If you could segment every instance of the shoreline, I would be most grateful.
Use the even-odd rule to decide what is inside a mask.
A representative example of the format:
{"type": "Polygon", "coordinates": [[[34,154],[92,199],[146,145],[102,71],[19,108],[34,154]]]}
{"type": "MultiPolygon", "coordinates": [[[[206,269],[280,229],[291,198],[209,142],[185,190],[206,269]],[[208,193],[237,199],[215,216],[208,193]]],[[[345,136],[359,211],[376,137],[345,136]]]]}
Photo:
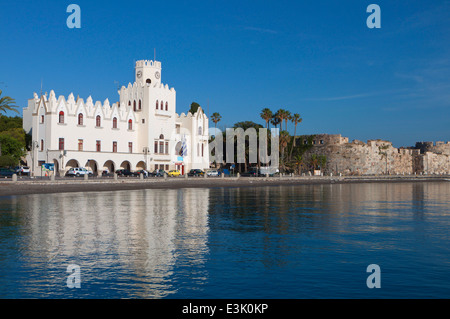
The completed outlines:
{"type": "Polygon", "coordinates": [[[92,178],[88,180],[81,179],[67,180],[19,180],[14,182],[10,180],[4,181],[0,180],[0,197],[36,194],[42,194],[76,192],[89,192],[152,189],[208,188],[227,187],[246,187],[312,185],[343,184],[354,183],[405,182],[443,182],[450,181],[450,175],[422,175],[418,176],[402,175],[396,175],[394,176],[346,176],[338,177],[322,176],[306,177],[302,176],[292,177],[249,177],[205,178],[199,177],[184,179],[186,178],[148,178],[143,180],[137,179],[129,179],[125,178],[117,180],[103,178],[92,178]]]}

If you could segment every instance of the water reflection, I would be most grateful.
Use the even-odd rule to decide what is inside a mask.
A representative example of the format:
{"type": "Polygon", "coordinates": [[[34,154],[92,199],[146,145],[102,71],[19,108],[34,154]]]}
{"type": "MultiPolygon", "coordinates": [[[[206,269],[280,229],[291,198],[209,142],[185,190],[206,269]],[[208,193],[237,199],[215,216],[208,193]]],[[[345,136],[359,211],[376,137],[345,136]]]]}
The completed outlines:
{"type": "Polygon", "coordinates": [[[26,264],[21,266],[33,270],[37,277],[27,281],[21,293],[45,296],[47,294],[66,292],[65,281],[67,264],[77,264],[81,267],[83,288],[77,292],[78,296],[115,295],[149,298],[162,298],[178,291],[172,282],[174,270],[195,265],[196,274],[190,274],[201,280],[207,277],[201,267],[207,254],[209,189],[188,189],[168,190],[149,190],[89,193],[69,193],[45,195],[35,195],[11,198],[9,210],[13,211],[20,226],[20,259],[26,264]]]}
{"type": "Polygon", "coordinates": [[[449,245],[450,183],[434,182],[430,183],[388,183],[247,187],[202,189],[153,190],[20,196],[0,199],[0,297],[33,297],[168,298],[251,298],[372,297],[365,288],[365,266],[378,262],[389,272],[383,272],[383,296],[394,297],[442,296],[442,292],[448,296],[450,282],[441,274],[448,274],[450,250],[449,245]],[[82,289],[67,289],[66,284],[66,266],[74,263],[81,267],[82,289]],[[406,285],[412,289],[409,296],[401,290],[406,285]]]}

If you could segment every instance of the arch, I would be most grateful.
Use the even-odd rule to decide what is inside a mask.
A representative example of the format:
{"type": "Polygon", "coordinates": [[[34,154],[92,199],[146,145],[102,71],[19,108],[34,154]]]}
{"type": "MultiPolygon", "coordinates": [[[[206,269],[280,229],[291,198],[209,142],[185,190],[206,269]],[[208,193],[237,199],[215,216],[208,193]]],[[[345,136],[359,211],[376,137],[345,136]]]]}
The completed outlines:
{"type": "Polygon", "coordinates": [[[128,130],[132,130],[133,128],[133,123],[132,119],[129,119],[128,122],[128,130]]]}
{"type": "Polygon", "coordinates": [[[129,161],[124,161],[120,164],[120,168],[123,169],[131,170],[131,165],[129,161]]]}
{"type": "Polygon", "coordinates": [[[96,117],[96,127],[101,127],[101,117],[102,116],[98,115],[96,117]]]}
{"type": "Polygon", "coordinates": [[[71,159],[66,162],[65,167],[67,170],[71,168],[78,167],[80,167],[78,161],[74,159],[71,159]]]}
{"type": "Polygon", "coordinates": [[[78,116],[78,125],[83,125],[83,120],[84,118],[83,113],[79,113],[78,116]]]}
{"type": "Polygon", "coordinates": [[[113,120],[113,124],[112,128],[117,128],[117,117],[114,117],[113,120]]]}
{"type": "Polygon", "coordinates": [[[95,174],[94,175],[98,173],[98,165],[96,161],[91,159],[86,162],[85,166],[88,170],[90,167],[91,171],[95,174]]]}
{"type": "Polygon", "coordinates": [[[59,123],[63,124],[64,122],[64,111],[60,111],[59,114],[59,123]]]}
{"type": "Polygon", "coordinates": [[[146,165],[144,161],[141,161],[137,163],[136,166],[136,170],[144,170],[146,169],[146,165]]]}
{"type": "Polygon", "coordinates": [[[159,139],[164,139],[164,135],[162,133],[159,137],[159,139]]]}
{"type": "Polygon", "coordinates": [[[111,160],[109,160],[105,162],[103,166],[103,170],[108,170],[110,174],[111,173],[115,172],[115,163],[111,160]]]}

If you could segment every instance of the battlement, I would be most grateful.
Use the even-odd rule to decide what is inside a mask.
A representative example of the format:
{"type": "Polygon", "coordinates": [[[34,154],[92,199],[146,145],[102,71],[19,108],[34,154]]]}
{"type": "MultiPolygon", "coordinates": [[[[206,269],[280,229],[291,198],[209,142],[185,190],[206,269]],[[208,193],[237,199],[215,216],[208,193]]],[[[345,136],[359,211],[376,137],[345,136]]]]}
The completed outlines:
{"type": "Polygon", "coordinates": [[[160,61],[146,60],[140,60],[136,61],[136,67],[150,67],[161,68],[161,63],[160,61]]]}

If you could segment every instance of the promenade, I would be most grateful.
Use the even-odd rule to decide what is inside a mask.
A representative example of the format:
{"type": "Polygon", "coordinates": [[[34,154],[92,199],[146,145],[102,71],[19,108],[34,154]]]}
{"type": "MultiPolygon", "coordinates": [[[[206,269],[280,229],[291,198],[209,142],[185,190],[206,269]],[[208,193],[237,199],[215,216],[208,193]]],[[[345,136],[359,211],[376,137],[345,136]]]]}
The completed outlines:
{"type": "Polygon", "coordinates": [[[446,182],[450,182],[450,175],[394,175],[392,176],[289,176],[265,177],[227,177],[223,178],[219,177],[191,177],[187,178],[181,177],[171,178],[153,177],[142,179],[135,177],[114,179],[114,178],[104,178],[91,177],[86,180],[83,178],[65,178],[52,180],[49,178],[35,178],[37,179],[24,178],[13,181],[10,179],[0,179],[0,196],[54,193],[69,192],[88,192],[145,189],[165,189],[188,188],[236,187],[255,187],[262,186],[295,185],[332,184],[355,183],[400,182],[434,182],[439,181],[446,182]]]}

